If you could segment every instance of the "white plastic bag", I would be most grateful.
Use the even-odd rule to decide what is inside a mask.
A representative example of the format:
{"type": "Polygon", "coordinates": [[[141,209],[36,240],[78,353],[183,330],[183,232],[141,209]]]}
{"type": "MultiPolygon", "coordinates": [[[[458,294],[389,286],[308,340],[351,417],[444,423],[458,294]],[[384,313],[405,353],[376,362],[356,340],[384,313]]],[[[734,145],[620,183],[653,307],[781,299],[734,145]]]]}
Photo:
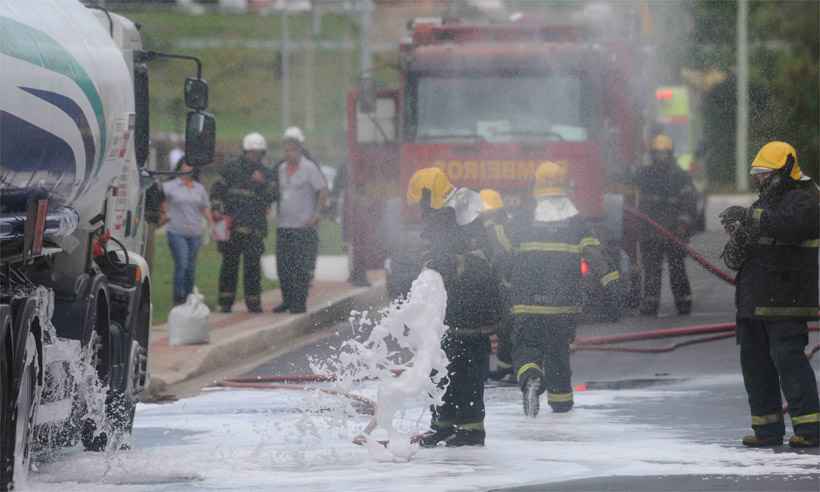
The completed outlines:
{"type": "Polygon", "coordinates": [[[198,289],[194,288],[194,292],[188,296],[186,303],[175,307],[171,310],[168,318],[169,344],[173,346],[179,345],[202,344],[209,342],[209,335],[208,318],[210,311],[204,302],[204,296],[199,293],[198,289]]]}

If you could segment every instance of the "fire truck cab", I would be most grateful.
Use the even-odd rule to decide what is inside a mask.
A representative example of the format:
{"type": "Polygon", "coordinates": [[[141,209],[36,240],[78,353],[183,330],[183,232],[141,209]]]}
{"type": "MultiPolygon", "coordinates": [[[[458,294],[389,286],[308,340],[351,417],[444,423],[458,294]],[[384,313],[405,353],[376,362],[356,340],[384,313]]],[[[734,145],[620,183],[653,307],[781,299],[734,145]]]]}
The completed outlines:
{"type": "Polygon", "coordinates": [[[627,270],[629,256],[623,254],[623,194],[606,192],[634,165],[640,162],[643,121],[640,93],[632,74],[637,73],[636,50],[627,41],[592,41],[582,27],[550,26],[519,23],[493,24],[438,23],[426,21],[412,24],[410,37],[400,45],[399,88],[353,91],[348,98],[348,137],[351,171],[345,210],[354,261],[369,268],[385,267],[390,295],[403,294],[419,271],[420,231],[418,211],[406,206],[403,192],[415,170],[433,166],[442,168],[456,186],[500,191],[506,207],[513,212],[527,202],[536,166],[546,160],[567,163],[572,183],[571,197],[582,215],[593,223],[612,252],[613,262],[627,270]]]}

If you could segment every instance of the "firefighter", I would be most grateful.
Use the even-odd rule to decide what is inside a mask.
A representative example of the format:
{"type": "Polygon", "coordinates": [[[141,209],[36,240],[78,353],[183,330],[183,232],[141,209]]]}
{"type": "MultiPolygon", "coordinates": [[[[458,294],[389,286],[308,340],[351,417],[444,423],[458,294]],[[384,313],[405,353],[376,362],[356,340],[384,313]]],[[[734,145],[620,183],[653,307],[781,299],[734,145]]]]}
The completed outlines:
{"type": "Polygon", "coordinates": [[[249,312],[261,313],[261,257],[264,251],[264,240],[268,231],[266,216],[271,204],[276,198],[276,189],[272,174],[264,166],[262,161],[267,151],[266,139],[260,133],[250,133],[243,138],[241,157],[225,165],[216,182],[212,185],[211,196],[214,220],[228,219],[230,234],[227,240],[220,242],[219,249],[223,256],[219,281],[219,302],[223,313],[230,313],[236,296],[236,289],[240,258],[244,256],[244,288],[245,302],[249,312]]]}
{"type": "Polygon", "coordinates": [[[602,254],[600,242],[591,232],[566,194],[568,177],[566,166],[544,161],[537,169],[532,194],[535,201],[528,218],[524,215],[506,225],[490,224],[488,229],[493,236],[498,251],[496,263],[510,281],[509,298],[512,320],[512,359],[517,379],[522,391],[525,415],[535,417],[539,410],[539,397],[546,390],[547,401],[554,412],[568,412],[573,406],[570,360],[570,344],[575,336],[576,321],[582,311],[582,285],[581,262],[583,258],[590,266],[592,275],[604,288],[607,299],[617,302],[616,296],[619,273],[610,268],[602,254]]]}
{"type": "MultiPolygon", "coordinates": [[[[512,373],[512,363],[510,341],[510,328],[509,306],[507,301],[509,282],[496,271],[496,275],[503,304],[502,318],[498,325],[495,337],[497,343],[496,358],[496,366],[493,371],[487,371],[490,378],[500,380],[512,373]]],[[[479,194],[482,202],[482,225],[485,229],[488,224],[499,224],[503,226],[510,219],[504,207],[503,197],[494,189],[482,189],[479,194]]],[[[479,246],[492,262],[494,252],[486,234],[478,236],[482,239],[479,246]]]]}
{"type": "MultiPolygon", "coordinates": [[[[682,239],[687,240],[691,237],[697,213],[695,189],[690,176],[679,168],[674,157],[672,140],[666,135],[660,134],[652,138],[650,154],[651,164],[638,171],[635,179],[639,194],[639,209],[661,225],[682,239]]],[[[641,314],[649,316],[657,315],[660,303],[662,267],[664,256],[668,259],[671,286],[677,311],[681,315],[691,314],[692,302],[691,289],[684,262],[685,252],[670,241],[660,236],[647,224],[642,224],[640,235],[640,250],[644,284],[643,303],[640,309],[641,314]]]]}
{"type": "Polygon", "coordinates": [[[783,444],[785,430],[781,393],[785,396],[794,432],[788,443],[795,448],[817,447],[820,430],[820,406],[815,375],[804,351],[808,341],[807,321],[818,318],[818,252],[819,238],[818,189],[800,170],[795,149],[785,142],[774,141],[762,146],[752,163],[751,174],[759,189],[759,199],[748,209],[734,205],[720,214],[724,227],[733,234],[723,254],[728,267],[739,270],[736,278],[737,338],[740,349],[741,366],[751,411],[754,434],[743,437],[743,444],[750,447],[778,446],[783,444]]]}
{"type": "Polygon", "coordinates": [[[410,181],[407,193],[408,203],[421,205],[424,226],[421,237],[430,244],[425,267],[436,270],[442,275],[447,293],[445,321],[449,329],[441,343],[449,361],[447,379],[448,383],[441,405],[432,409],[431,429],[419,437],[419,444],[424,447],[433,447],[444,441],[447,447],[464,446],[483,446],[485,440],[484,417],[484,370],[489,352],[489,336],[501,315],[502,306],[493,270],[487,256],[479,249],[471,249],[470,230],[480,218],[481,202],[478,193],[465,188],[455,189],[446,176],[439,168],[426,168],[416,172],[410,181]]]}

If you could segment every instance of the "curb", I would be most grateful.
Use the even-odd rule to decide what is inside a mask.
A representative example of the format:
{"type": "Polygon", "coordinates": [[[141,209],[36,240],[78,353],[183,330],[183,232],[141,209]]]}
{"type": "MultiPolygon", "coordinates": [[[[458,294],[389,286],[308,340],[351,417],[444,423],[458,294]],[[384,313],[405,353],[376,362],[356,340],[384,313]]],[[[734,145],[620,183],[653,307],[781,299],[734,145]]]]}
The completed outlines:
{"type": "Polygon", "coordinates": [[[323,303],[307,313],[267,325],[262,326],[249,332],[241,333],[213,344],[203,345],[201,355],[196,357],[197,362],[181,370],[163,374],[153,374],[146,392],[146,401],[163,394],[169,386],[175,385],[220,369],[228,368],[237,361],[258,355],[275,347],[284,346],[298,338],[313,333],[331,324],[347,319],[352,309],[376,305],[386,302],[385,282],[382,280],[367,288],[358,288],[323,303]]]}

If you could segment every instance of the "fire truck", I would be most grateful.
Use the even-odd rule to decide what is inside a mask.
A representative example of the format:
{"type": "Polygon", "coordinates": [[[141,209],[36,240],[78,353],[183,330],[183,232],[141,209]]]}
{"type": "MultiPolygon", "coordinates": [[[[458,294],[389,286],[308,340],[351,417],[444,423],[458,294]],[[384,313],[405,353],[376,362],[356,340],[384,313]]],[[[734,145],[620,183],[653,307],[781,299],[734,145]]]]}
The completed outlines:
{"type": "Polygon", "coordinates": [[[457,22],[415,21],[410,26],[410,36],[400,44],[399,87],[388,89],[372,83],[362,84],[348,95],[348,136],[350,175],[344,210],[353,264],[371,269],[385,267],[389,292],[393,297],[406,291],[419,270],[420,228],[418,212],[405,204],[403,192],[415,170],[432,166],[441,167],[455,185],[478,189],[491,188],[501,192],[507,209],[514,210],[528,198],[535,168],[545,160],[567,163],[572,184],[571,196],[578,210],[599,232],[614,263],[624,272],[634,260],[630,227],[623,215],[624,192],[618,182],[640,161],[643,150],[646,82],[641,79],[644,52],[630,39],[602,39],[582,27],[523,23],[473,24],[457,22]]]}

